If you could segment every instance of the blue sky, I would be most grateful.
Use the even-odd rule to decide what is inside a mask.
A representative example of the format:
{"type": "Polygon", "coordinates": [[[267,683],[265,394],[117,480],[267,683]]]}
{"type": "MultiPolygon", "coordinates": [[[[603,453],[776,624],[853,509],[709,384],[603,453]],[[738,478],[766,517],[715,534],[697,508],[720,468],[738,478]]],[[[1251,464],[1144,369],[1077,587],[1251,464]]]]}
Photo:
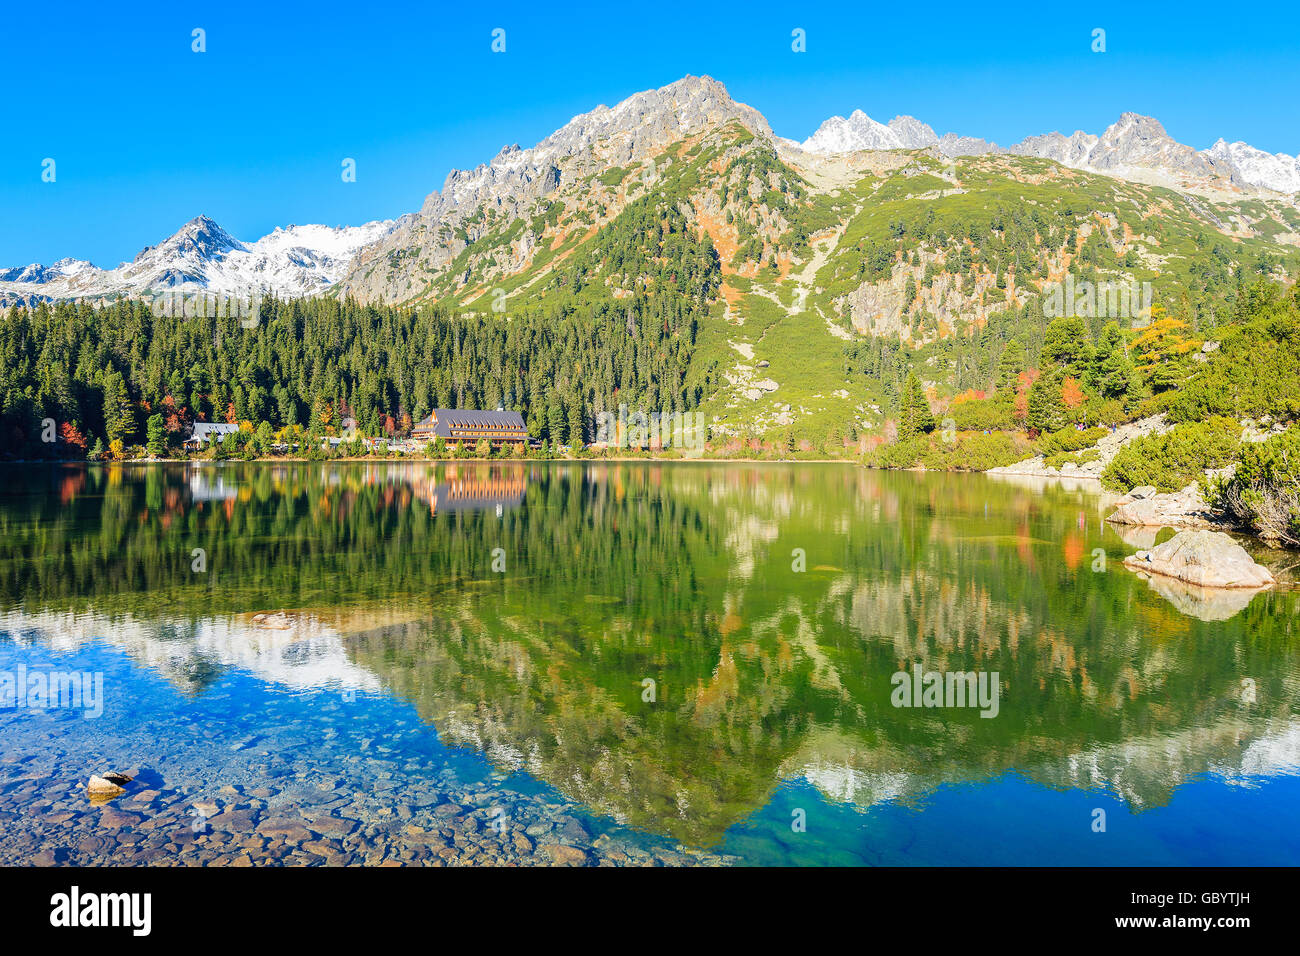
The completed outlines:
{"type": "Polygon", "coordinates": [[[6,9],[0,83],[9,104],[6,143],[0,154],[0,267],[74,256],[109,268],[203,212],[248,241],[288,223],[354,224],[414,211],[453,167],[473,167],[513,141],[530,146],[578,113],[693,73],[708,73],[766,115],[778,134],[805,139],[825,117],[859,108],[883,122],[900,112],[918,116],[937,129],[1010,142],[1052,129],[1100,132],[1125,109],[1155,115],[1176,139],[1204,149],[1220,136],[1276,152],[1300,152],[1300,4],[1250,5],[1248,21],[1220,3],[1180,5],[1170,13],[1144,12],[1133,3],[1080,5],[876,4],[715,3],[526,4],[229,3],[152,5],[19,4],[6,9]],[[346,156],[357,160],[357,181],[343,183],[340,164],[346,156]],[[206,29],[207,53],[191,52],[191,30],[206,29]],[[506,53],[491,53],[491,30],[506,29],[506,53]],[[807,53],[791,52],[791,30],[806,30],[807,53]],[[1107,53],[1091,52],[1092,30],[1106,29],[1107,53]],[[56,160],[56,182],[41,182],[42,161],[56,160]]]}

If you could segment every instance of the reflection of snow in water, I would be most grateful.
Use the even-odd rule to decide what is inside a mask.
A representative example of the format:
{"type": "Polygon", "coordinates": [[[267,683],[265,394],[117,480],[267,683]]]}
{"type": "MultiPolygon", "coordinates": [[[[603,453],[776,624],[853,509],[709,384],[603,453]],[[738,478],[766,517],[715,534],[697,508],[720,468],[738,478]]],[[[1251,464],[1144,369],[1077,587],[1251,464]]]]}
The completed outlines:
{"type": "MultiPolygon", "coordinates": [[[[1221,720],[1207,726],[1188,729],[1172,735],[1132,739],[1119,743],[1063,755],[1058,759],[1012,768],[1030,781],[1056,789],[1082,791],[1106,790],[1137,811],[1166,804],[1175,790],[1202,775],[1213,775],[1232,785],[1251,786],[1262,778],[1300,774],[1300,720],[1272,721],[1258,728],[1237,720],[1221,720]]],[[[791,760],[784,769],[789,775],[802,778],[831,800],[863,810],[884,802],[913,800],[948,783],[963,783],[998,772],[994,769],[972,776],[958,764],[937,772],[864,769],[860,764],[881,763],[881,754],[867,748],[854,757],[830,756],[812,747],[791,760]]]]}
{"type": "Polygon", "coordinates": [[[848,766],[825,763],[804,767],[801,774],[811,785],[831,799],[840,803],[852,803],[864,809],[877,804],[901,799],[911,795],[916,787],[911,775],[902,772],[886,773],[867,773],[848,766]]]}
{"type": "Polygon", "coordinates": [[[1243,751],[1238,768],[1215,770],[1226,777],[1233,779],[1248,775],[1267,775],[1284,768],[1292,772],[1300,771],[1300,723],[1295,723],[1280,733],[1266,736],[1252,742],[1243,751]]]}
{"type": "Polygon", "coordinates": [[[277,621],[285,626],[267,627],[237,616],[193,620],[141,619],[131,614],[115,617],[92,613],[48,612],[33,614],[10,612],[0,615],[0,630],[21,644],[41,643],[58,652],[71,652],[96,642],[120,649],[131,658],[171,680],[190,684],[194,675],[214,666],[239,669],[297,691],[327,687],[368,691],[381,689],[378,677],[349,660],[340,633],[311,615],[284,616],[277,621]]]}

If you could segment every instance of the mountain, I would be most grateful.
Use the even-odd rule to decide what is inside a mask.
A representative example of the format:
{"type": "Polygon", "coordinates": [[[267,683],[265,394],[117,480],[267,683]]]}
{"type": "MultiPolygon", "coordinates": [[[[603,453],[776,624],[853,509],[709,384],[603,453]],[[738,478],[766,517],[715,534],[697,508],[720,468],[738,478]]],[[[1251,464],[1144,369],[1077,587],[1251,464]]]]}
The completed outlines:
{"type": "Polygon", "coordinates": [[[1057,132],[1031,136],[1007,148],[976,138],[947,133],[937,138],[931,127],[912,117],[898,117],[887,125],[876,122],[858,109],[848,119],[838,116],[828,119],[800,146],[805,151],[829,155],[862,150],[918,149],[933,146],[948,157],[995,153],[1039,157],[1070,167],[1187,190],[1248,190],[1252,187],[1285,194],[1300,193],[1300,159],[1283,154],[1272,155],[1240,142],[1228,145],[1222,138],[1211,149],[1198,151],[1171,138],[1157,119],[1130,112],[1125,113],[1100,136],[1080,131],[1067,136],[1057,132]]]}
{"type": "Polygon", "coordinates": [[[60,278],[69,277],[94,268],[89,262],[65,257],[49,266],[34,263],[27,266],[0,270],[0,282],[35,283],[51,282],[60,278]]]}
{"type": "Polygon", "coordinates": [[[1228,144],[1221,138],[1206,152],[1207,156],[1220,163],[1234,167],[1245,182],[1279,192],[1294,194],[1300,192],[1300,157],[1289,156],[1282,153],[1270,154],[1242,142],[1228,144]]]}
{"type": "MultiPolygon", "coordinates": [[[[749,106],[734,102],[722,84],[708,76],[684,78],[660,89],[637,93],[612,108],[603,105],[576,117],[534,147],[522,150],[518,145],[505,146],[492,161],[470,171],[452,170],[440,190],[428,195],[419,213],[382,241],[362,251],[339,290],[368,300],[403,301],[424,295],[434,275],[451,266],[462,251],[485,234],[492,221],[514,222],[551,194],[651,159],[671,145],[733,122],[766,141],[776,139],[762,115],[749,106]]],[[[526,242],[510,251],[512,265],[524,265],[535,250],[526,242]]],[[[655,178],[653,171],[648,171],[647,183],[655,178]]]]}
{"type": "Polygon", "coordinates": [[[1244,185],[1240,176],[1233,164],[1220,162],[1172,139],[1156,119],[1133,113],[1125,113],[1099,137],[1077,131],[1069,138],[1057,133],[1027,139],[1009,149],[1011,153],[1052,159],[1066,166],[1142,181],[1149,175],[1157,182],[1166,185],[1214,184],[1229,187],[1244,185]]]}
{"type": "MultiPolygon", "coordinates": [[[[769,432],[796,423],[814,431],[852,422],[865,429],[878,421],[883,395],[845,371],[845,350],[883,339],[919,349],[974,335],[1042,305],[1049,286],[1071,273],[1127,288],[1147,282],[1156,301],[1192,323],[1221,321],[1240,276],[1294,277],[1300,269],[1300,210],[1292,199],[1253,188],[1223,161],[1174,142],[1155,120],[1127,113],[1101,136],[1049,134],[1011,149],[934,130],[909,116],[881,124],[860,113],[829,121],[803,144],[774,135],[762,117],[709,77],[688,78],[580,116],[530,150],[511,145],[473,171],[454,171],[407,223],[360,252],[331,294],[376,304],[438,304],[457,312],[591,316],[625,300],[659,302],[674,315],[694,315],[687,385],[720,433],[769,432]]],[[[982,373],[975,365],[952,366],[937,363],[929,380],[979,387],[982,373]]]]}
{"type": "MultiPolygon", "coordinates": [[[[293,225],[246,244],[204,216],[112,271],[72,261],[8,271],[0,282],[0,304],[83,297],[146,296],[180,288],[227,295],[324,295],[374,305],[429,305],[467,315],[527,316],[516,328],[557,328],[579,316],[592,329],[618,311],[628,336],[640,336],[638,321],[651,321],[671,340],[688,328],[681,350],[598,360],[609,381],[644,381],[648,369],[674,368],[674,405],[705,410],[717,432],[877,425],[889,392],[851,369],[882,341],[924,351],[935,364],[927,381],[982,388],[984,353],[954,365],[941,348],[1019,321],[1027,341],[1038,335],[1048,292],[1068,274],[1129,289],[1147,284],[1153,301],[1196,328],[1226,320],[1239,285],[1254,275],[1290,280],[1300,273],[1300,210],[1293,197],[1258,185],[1288,186],[1289,160],[1221,142],[1205,153],[1175,142],[1155,119],[1128,112],[1100,135],[1047,133],[1009,147],[935,130],[907,115],[881,124],[860,111],[828,120],[803,144],[777,136],[759,112],[733,99],[717,79],[691,76],[579,115],[529,149],[513,143],[473,170],[453,170],[414,214],[352,228],[293,225]]],[[[498,402],[520,386],[501,383],[498,402]]]]}
{"type": "Polygon", "coordinates": [[[207,216],[198,216],[161,243],[144,248],[132,261],[106,271],[81,260],[63,259],[48,267],[37,264],[0,271],[0,305],[75,298],[101,299],[122,296],[140,297],[180,290],[241,298],[271,294],[283,297],[319,294],[341,279],[357,250],[384,237],[398,227],[402,220],[378,221],[355,227],[295,226],[280,228],[252,243],[239,241],[207,216]]]}
{"type": "Polygon", "coordinates": [[[1126,112],[1100,136],[1082,132],[1034,136],[1007,149],[981,139],[949,133],[940,138],[926,123],[906,115],[881,124],[861,111],[828,119],[802,144],[774,135],[760,113],[731,99],[722,85],[710,77],[687,77],[663,88],[633,95],[612,109],[603,106],[577,117],[531,150],[507,145],[493,160],[470,171],[451,171],[441,190],[430,193],[419,214],[381,241],[360,251],[336,292],[370,300],[401,302],[441,296],[474,283],[478,253],[504,224],[515,232],[507,244],[494,246],[489,274],[516,275],[551,257],[537,245],[542,238],[563,245],[578,225],[599,230],[625,205],[635,186],[620,187],[623,172],[636,168],[644,181],[658,185],[666,164],[645,162],[677,142],[686,142],[733,123],[772,149],[781,162],[817,166],[808,156],[838,157],[854,153],[926,150],[950,159],[990,154],[1046,158],[1063,166],[1216,198],[1253,195],[1263,188],[1287,193],[1290,181],[1273,170],[1288,158],[1272,157],[1267,176],[1242,164],[1243,149],[1229,156],[1176,143],[1156,119],[1126,112]],[[536,219],[544,207],[554,217],[562,201],[568,229],[547,228],[536,219]],[[598,203],[583,187],[602,191],[598,203]]]}
{"type": "Polygon", "coordinates": [[[918,149],[936,145],[939,141],[932,128],[910,116],[897,116],[886,125],[872,119],[860,110],[856,110],[847,118],[836,116],[826,120],[810,138],[803,142],[802,148],[810,152],[831,153],[846,152],[865,149],[918,149]]]}
{"type": "MultiPolygon", "coordinates": [[[[581,207],[584,229],[601,229],[625,206],[635,187],[617,188],[621,173],[636,167],[646,190],[659,185],[666,172],[669,148],[733,124],[772,149],[776,160],[817,171],[817,158],[924,150],[938,158],[1021,156],[1050,160],[1062,166],[1215,198],[1271,193],[1300,194],[1300,159],[1222,140],[1202,152],[1173,140],[1156,119],[1126,112],[1099,136],[1081,131],[1032,136],[1009,147],[950,132],[941,137],[926,123],[905,115],[881,124],[860,110],[828,119],[802,143],[776,136],[761,113],[732,99],[722,84],[710,77],[687,76],[662,88],[634,94],[613,107],[602,106],[577,116],[531,149],[508,144],[489,162],[470,170],[453,170],[414,214],[355,227],[288,226],[247,244],[202,215],[162,242],[145,249],[131,262],[106,271],[74,258],[0,270],[0,307],[46,300],[152,295],[186,288],[221,296],[337,294],[373,301],[402,302],[438,296],[473,283],[477,248],[504,223],[516,230],[508,246],[496,249],[490,273],[519,274],[550,258],[538,245],[542,236],[562,244],[580,224],[573,214],[581,207]],[[541,209],[554,218],[554,202],[593,183],[605,193],[598,204],[576,194],[566,205],[565,228],[535,229],[541,209]]],[[[861,159],[863,166],[893,163],[893,159],[861,159]]]]}
{"type": "MultiPolygon", "coordinates": [[[[825,152],[777,136],[759,112],[735,100],[711,77],[690,77],[575,117],[533,147],[507,146],[474,170],[453,170],[414,214],[350,229],[288,227],[246,244],[203,216],[113,271],[73,263],[17,270],[29,280],[0,282],[0,295],[48,298],[147,296],[174,289],[315,295],[313,301],[268,308],[266,326],[196,338],[167,320],[154,325],[160,350],[139,398],[153,405],[171,388],[205,414],[229,413],[277,427],[344,404],[373,432],[404,410],[416,418],[435,407],[513,407],[525,412],[531,429],[563,442],[618,407],[702,414],[715,440],[742,442],[760,435],[825,444],[847,435],[879,434],[911,372],[942,398],[988,389],[1007,341],[1015,339],[1035,361],[1063,287],[1124,290],[1125,296],[1070,303],[1100,327],[1113,318],[1133,336],[1158,306],[1169,319],[1159,343],[1187,361],[1219,326],[1237,321],[1239,306],[1258,278],[1293,283],[1300,272],[1300,209],[1294,197],[1252,186],[1238,164],[1253,155],[1226,145],[1208,156],[1176,142],[1152,119],[1128,113],[1099,136],[1049,134],[1010,148],[934,131],[908,116],[881,125],[858,113],[818,130],[825,152]],[[261,369],[235,386],[214,387],[205,369],[261,369]],[[276,361],[266,367],[266,327],[275,325],[276,361]],[[874,137],[893,148],[839,150],[874,137]]],[[[89,417],[69,405],[80,393],[94,411],[104,402],[75,338],[100,334],[68,312],[43,310],[12,324],[56,331],[8,339],[21,379],[8,390],[84,423],[89,417]],[[62,375],[35,373],[50,357],[27,355],[31,342],[60,341],[62,375]]],[[[122,303],[105,311],[102,348],[125,364],[139,310],[122,303]]],[[[31,417],[20,402],[11,418],[22,433],[31,417]]]]}

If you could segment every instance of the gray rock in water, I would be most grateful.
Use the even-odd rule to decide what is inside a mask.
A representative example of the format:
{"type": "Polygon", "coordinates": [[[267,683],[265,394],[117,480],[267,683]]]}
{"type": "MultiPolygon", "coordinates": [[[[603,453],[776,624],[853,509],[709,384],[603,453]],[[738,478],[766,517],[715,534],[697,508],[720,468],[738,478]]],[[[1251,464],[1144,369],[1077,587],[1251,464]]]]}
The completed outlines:
{"type": "Polygon", "coordinates": [[[1263,588],[1271,586],[1275,580],[1271,572],[1254,561],[1246,551],[1229,536],[1221,532],[1202,530],[1181,531],[1168,541],[1148,551],[1140,551],[1125,560],[1125,566],[1136,571],[1167,576],[1203,588],[1263,588]]]}

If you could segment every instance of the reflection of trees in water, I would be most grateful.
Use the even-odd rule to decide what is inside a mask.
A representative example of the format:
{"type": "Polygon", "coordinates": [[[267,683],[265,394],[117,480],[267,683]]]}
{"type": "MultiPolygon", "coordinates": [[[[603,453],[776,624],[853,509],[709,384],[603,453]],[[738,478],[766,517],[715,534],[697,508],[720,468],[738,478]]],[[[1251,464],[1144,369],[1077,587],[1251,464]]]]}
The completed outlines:
{"type": "Polygon", "coordinates": [[[804,775],[830,795],[859,803],[912,798],[943,782],[980,780],[1015,768],[1050,786],[1109,786],[1136,807],[1162,803],[1187,776],[1239,760],[1238,749],[1287,728],[1294,706],[1294,647],[1276,595],[1263,595],[1225,623],[1188,618],[1121,569],[1091,574],[1090,551],[1106,542],[1092,499],[1066,488],[1027,492],[972,476],[878,474],[847,467],[502,464],[232,467],[236,495],[217,506],[187,498],[184,469],[94,469],[68,504],[55,495],[4,499],[0,506],[2,588],[6,601],[179,611],[192,617],[270,608],[392,608],[403,613],[340,628],[352,661],[416,705],[447,739],[481,750],[503,766],[523,766],[567,794],[622,820],[705,845],[764,803],[780,779],[804,775]],[[1003,681],[999,717],[985,721],[975,711],[899,710],[890,705],[890,675],[915,661],[929,669],[998,671],[1003,681]],[[523,481],[520,506],[502,511],[432,508],[430,495],[453,480],[501,496],[523,481]],[[196,583],[189,564],[191,547],[207,547],[215,582],[196,583]],[[1260,702],[1246,709],[1238,693],[1243,675],[1256,680],[1260,702]],[[491,572],[491,551],[505,549],[508,573],[491,572]],[[641,700],[645,678],[657,681],[657,703],[641,700]],[[806,551],[806,572],[791,569],[795,548],[806,551]]]}
{"type": "MultiPolygon", "coordinates": [[[[1119,573],[1051,593],[1024,571],[1027,560],[1042,574],[1057,576],[1068,563],[1059,546],[1078,515],[1018,501],[1002,510],[1000,534],[945,521],[905,491],[877,495],[872,488],[864,499],[896,514],[923,517],[862,532],[818,573],[789,574],[786,544],[798,539],[824,541],[827,531],[812,520],[794,534],[764,513],[754,519],[765,531],[741,583],[725,553],[703,554],[691,563],[699,577],[707,612],[635,620],[592,609],[581,578],[554,580],[544,609],[506,592],[499,601],[467,597],[458,607],[440,609],[426,634],[372,636],[353,645],[359,661],[376,670],[452,740],[488,752],[503,764],[527,768],[573,796],[627,821],[704,844],[763,804],[778,779],[804,775],[832,794],[867,805],[879,799],[917,797],[940,783],[979,780],[1017,769],[1050,786],[1108,786],[1136,807],[1163,803],[1187,777],[1233,762],[1240,743],[1286,729],[1292,711],[1288,665],[1270,648],[1250,647],[1247,629],[1271,626],[1267,609],[1225,632],[1182,619],[1162,605],[1145,605],[1135,617],[1132,579],[1119,573]],[[986,721],[973,712],[898,710],[889,705],[889,677],[916,659],[929,669],[998,671],[1002,680],[1001,715],[986,721]],[[1266,686],[1272,708],[1242,706],[1238,684],[1246,671],[1266,686]],[[641,680],[660,680],[660,704],[640,701],[641,680]],[[386,666],[395,644],[400,667],[386,666]]],[[[743,514],[754,507],[741,481],[734,501],[713,485],[708,499],[722,514],[743,514]]],[[[815,516],[819,510],[769,490],[762,496],[788,518],[815,516]]]]}

